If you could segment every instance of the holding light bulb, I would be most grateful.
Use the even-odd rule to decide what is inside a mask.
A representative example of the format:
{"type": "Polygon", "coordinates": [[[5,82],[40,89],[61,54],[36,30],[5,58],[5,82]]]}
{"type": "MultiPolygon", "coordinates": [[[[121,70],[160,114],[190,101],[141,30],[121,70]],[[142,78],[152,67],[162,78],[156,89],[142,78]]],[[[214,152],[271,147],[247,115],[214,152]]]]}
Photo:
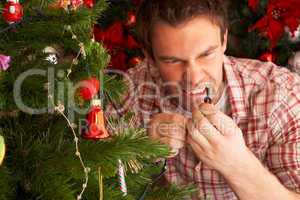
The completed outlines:
{"type": "Polygon", "coordinates": [[[204,102],[207,103],[211,104],[212,102],[212,98],[211,100],[210,95],[209,91],[210,93],[209,89],[210,90],[207,86],[205,89],[206,93],[206,97],[204,98],[204,102]]]}

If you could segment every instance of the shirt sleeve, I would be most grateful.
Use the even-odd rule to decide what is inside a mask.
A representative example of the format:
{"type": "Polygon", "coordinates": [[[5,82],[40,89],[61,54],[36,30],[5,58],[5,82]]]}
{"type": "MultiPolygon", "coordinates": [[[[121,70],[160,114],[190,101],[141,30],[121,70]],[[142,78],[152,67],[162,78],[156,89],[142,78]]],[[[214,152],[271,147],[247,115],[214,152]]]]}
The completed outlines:
{"type": "Polygon", "coordinates": [[[284,186],[292,191],[300,193],[300,97],[299,99],[300,93],[295,95],[295,93],[287,96],[289,97],[280,105],[272,115],[269,124],[271,128],[272,138],[273,140],[267,151],[266,158],[267,165],[270,171],[277,176],[277,177],[284,186]]]}

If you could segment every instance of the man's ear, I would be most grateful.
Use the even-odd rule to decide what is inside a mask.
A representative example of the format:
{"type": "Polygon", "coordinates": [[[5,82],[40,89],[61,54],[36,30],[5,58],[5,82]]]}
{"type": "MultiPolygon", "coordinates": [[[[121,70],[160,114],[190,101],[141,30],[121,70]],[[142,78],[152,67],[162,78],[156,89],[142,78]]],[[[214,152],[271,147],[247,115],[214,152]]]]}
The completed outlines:
{"type": "Polygon", "coordinates": [[[223,39],[222,50],[224,54],[227,48],[228,36],[228,30],[227,28],[224,34],[223,39]]]}
{"type": "Polygon", "coordinates": [[[144,55],[146,59],[149,63],[150,65],[154,65],[154,60],[152,56],[144,49],[142,49],[144,55]]]}

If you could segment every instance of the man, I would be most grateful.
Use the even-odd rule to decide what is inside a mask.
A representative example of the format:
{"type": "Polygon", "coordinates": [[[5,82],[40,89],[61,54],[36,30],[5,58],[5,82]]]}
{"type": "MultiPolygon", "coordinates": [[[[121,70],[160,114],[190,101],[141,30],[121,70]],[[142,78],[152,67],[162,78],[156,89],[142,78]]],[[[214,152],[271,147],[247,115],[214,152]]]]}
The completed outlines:
{"type": "Polygon", "coordinates": [[[237,199],[246,200],[295,200],[300,198],[300,96],[299,77],[285,69],[276,66],[272,63],[264,63],[254,60],[233,58],[224,55],[227,44],[227,17],[221,1],[215,0],[144,0],[139,11],[137,31],[147,59],[140,65],[128,72],[132,82],[131,92],[123,108],[132,109],[140,119],[141,124],[148,127],[150,137],[168,145],[174,152],[167,161],[166,180],[171,183],[184,184],[195,183],[200,191],[195,199],[206,198],[220,200],[233,200],[237,199]],[[211,104],[203,103],[206,96],[212,100],[211,104]]]}

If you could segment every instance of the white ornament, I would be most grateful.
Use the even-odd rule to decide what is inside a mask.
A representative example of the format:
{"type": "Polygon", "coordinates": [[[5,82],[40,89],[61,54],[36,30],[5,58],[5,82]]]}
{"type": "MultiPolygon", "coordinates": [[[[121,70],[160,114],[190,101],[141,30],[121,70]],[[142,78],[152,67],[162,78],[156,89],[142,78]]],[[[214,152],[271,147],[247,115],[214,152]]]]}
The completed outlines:
{"type": "Polygon", "coordinates": [[[50,46],[48,46],[44,48],[43,53],[50,54],[58,54],[58,51],[54,48],[50,46]]]}
{"type": "Polygon", "coordinates": [[[120,159],[118,160],[119,164],[118,170],[119,180],[120,188],[123,193],[123,196],[126,196],[127,194],[127,187],[125,179],[125,173],[123,164],[121,160],[120,159]]]}
{"type": "Polygon", "coordinates": [[[50,62],[52,64],[56,64],[54,65],[58,64],[58,59],[61,55],[61,54],[56,48],[49,46],[48,46],[43,49],[43,53],[47,54],[47,57],[44,59],[50,62]]]}
{"type": "Polygon", "coordinates": [[[296,51],[298,52],[294,52],[296,53],[292,56],[291,57],[288,62],[288,63],[291,67],[291,70],[294,72],[298,73],[300,76],[300,51],[296,51]]]}
{"type": "Polygon", "coordinates": [[[55,54],[52,54],[48,55],[45,59],[45,60],[50,62],[52,64],[56,64],[54,65],[58,64],[58,59],[56,55],[55,54]]]}
{"type": "Polygon", "coordinates": [[[15,14],[16,11],[15,6],[10,6],[9,9],[9,13],[11,14],[15,14]]]}
{"type": "Polygon", "coordinates": [[[7,2],[15,3],[15,4],[19,3],[19,0],[7,0],[7,2]]]}

